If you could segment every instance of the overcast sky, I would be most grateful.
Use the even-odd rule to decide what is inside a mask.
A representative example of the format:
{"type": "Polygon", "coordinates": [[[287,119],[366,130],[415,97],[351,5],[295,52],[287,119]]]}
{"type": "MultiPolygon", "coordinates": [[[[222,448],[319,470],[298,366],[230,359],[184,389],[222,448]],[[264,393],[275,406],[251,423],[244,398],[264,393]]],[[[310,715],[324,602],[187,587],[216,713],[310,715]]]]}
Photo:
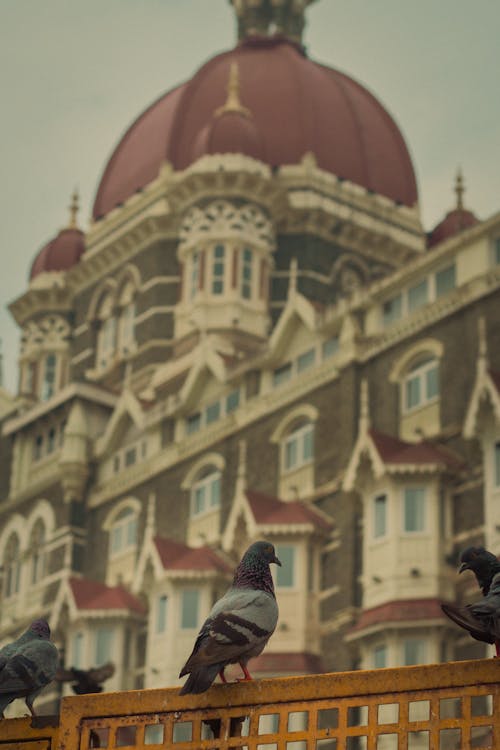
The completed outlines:
{"type": "MultiPolygon", "coordinates": [[[[226,0],[13,0],[0,0],[0,136],[1,212],[0,335],[3,339],[5,387],[15,390],[19,336],[6,305],[26,289],[30,265],[37,250],[65,224],[71,191],[77,185],[81,194],[80,224],[86,229],[96,188],[106,161],[123,131],[154,98],[192,75],[209,57],[233,45],[235,38],[234,12],[226,0]]],[[[348,73],[372,91],[396,119],[409,145],[418,179],[422,217],[426,230],[432,227],[455,202],[452,187],[458,164],[463,168],[466,184],[465,203],[483,219],[500,209],[500,43],[500,3],[495,0],[320,0],[309,9],[305,41],[312,58],[348,73]]]]}

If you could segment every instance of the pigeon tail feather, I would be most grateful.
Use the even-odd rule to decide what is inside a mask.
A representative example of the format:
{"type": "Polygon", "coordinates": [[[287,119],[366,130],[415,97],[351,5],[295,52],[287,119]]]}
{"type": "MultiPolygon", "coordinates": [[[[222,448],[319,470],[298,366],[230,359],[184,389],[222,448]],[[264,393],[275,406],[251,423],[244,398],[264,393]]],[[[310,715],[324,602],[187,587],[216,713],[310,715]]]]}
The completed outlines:
{"type": "Polygon", "coordinates": [[[186,682],[183,686],[180,692],[181,695],[188,694],[198,694],[206,691],[210,687],[218,673],[225,664],[214,664],[192,671],[189,676],[186,682]]]}

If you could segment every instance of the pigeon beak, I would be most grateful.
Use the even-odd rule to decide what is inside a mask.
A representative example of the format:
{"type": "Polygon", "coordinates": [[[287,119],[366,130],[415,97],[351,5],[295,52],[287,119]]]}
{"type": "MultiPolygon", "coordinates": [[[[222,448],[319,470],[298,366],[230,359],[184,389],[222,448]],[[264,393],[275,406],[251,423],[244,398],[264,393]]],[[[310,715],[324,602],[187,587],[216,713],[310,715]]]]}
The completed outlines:
{"type": "Polygon", "coordinates": [[[275,555],[273,559],[274,560],[270,561],[276,564],[281,567],[282,565],[279,559],[278,559],[275,555]]]}
{"type": "Polygon", "coordinates": [[[459,574],[466,570],[470,569],[470,567],[468,563],[466,562],[462,562],[458,570],[458,572],[459,574]]]}

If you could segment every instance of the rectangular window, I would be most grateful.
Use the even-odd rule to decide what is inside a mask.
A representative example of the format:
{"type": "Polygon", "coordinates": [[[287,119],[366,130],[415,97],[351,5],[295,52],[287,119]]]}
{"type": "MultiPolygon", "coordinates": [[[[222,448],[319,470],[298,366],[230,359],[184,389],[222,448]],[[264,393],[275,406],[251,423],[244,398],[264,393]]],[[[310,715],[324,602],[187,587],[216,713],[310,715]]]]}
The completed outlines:
{"type": "Polygon", "coordinates": [[[410,312],[414,311],[428,302],[428,282],[426,278],[418,284],[408,289],[408,308],[410,312]]]}
{"type": "Polygon", "coordinates": [[[406,409],[408,410],[415,407],[419,405],[421,401],[421,379],[419,375],[416,375],[406,381],[405,387],[406,393],[406,409]]]}
{"type": "Polygon", "coordinates": [[[281,567],[277,566],[276,571],[276,586],[282,588],[292,588],[295,584],[295,564],[296,550],[294,546],[290,545],[276,545],[276,554],[281,563],[281,567]]]}
{"type": "Polygon", "coordinates": [[[215,477],[210,484],[210,507],[220,507],[220,476],[215,477]]]}
{"type": "Polygon", "coordinates": [[[50,428],[48,432],[47,443],[47,452],[48,454],[52,453],[55,449],[56,445],[56,429],[52,427],[53,428],[50,428]]]}
{"type": "Polygon", "coordinates": [[[313,459],[314,437],[314,430],[311,424],[308,429],[305,430],[303,434],[302,445],[302,454],[303,462],[305,463],[313,459]]]}
{"type": "Polygon", "coordinates": [[[168,597],[165,595],[161,595],[157,601],[157,607],[156,630],[157,633],[161,633],[165,632],[167,624],[167,607],[168,597]]]}
{"type": "Polygon", "coordinates": [[[207,425],[212,423],[216,421],[220,418],[221,408],[220,400],[206,407],[205,415],[206,423],[207,425]]]}
{"type": "Polygon", "coordinates": [[[372,652],[372,664],[374,669],[383,668],[387,667],[387,648],[385,644],[380,644],[375,646],[372,652]]]}
{"type": "Polygon", "coordinates": [[[226,412],[229,413],[233,411],[238,408],[239,404],[240,396],[239,389],[236,389],[229,394],[226,398],[226,412]]]}
{"type": "Polygon", "coordinates": [[[426,397],[428,401],[433,398],[439,394],[438,370],[438,366],[436,365],[427,370],[426,375],[426,397]]]}
{"type": "Polygon", "coordinates": [[[297,360],[297,371],[300,372],[313,366],[315,361],[315,349],[310,349],[299,356],[297,360]]]}
{"type": "Polygon", "coordinates": [[[456,287],[456,269],[455,264],[453,264],[439,271],[435,275],[435,281],[436,297],[442,296],[456,287]]]}
{"type": "Polygon", "coordinates": [[[422,488],[405,488],[404,493],[403,531],[411,533],[414,532],[421,532],[425,530],[425,490],[422,488]]]}
{"type": "Polygon", "coordinates": [[[136,455],[137,453],[135,445],[134,447],[130,448],[125,451],[124,462],[126,467],[133,465],[136,461],[136,455]]]}
{"type": "Polygon", "coordinates": [[[385,495],[380,495],[374,498],[373,533],[374,538],[381,538],[385,536],[387,532],[387,496],[385,495]]]}
{"type": "Polygon", "coordinates": [[[212,272],[212,293],[218,295],[223,293],[224,289],[224,258],[225,250],[223,245],[216,245],[214,249],[212,272]]]}
{"type": "Polygon", "coordinates": [[[190,416],[186,419],[186,432],[188,435],[196,432],[200,430],[201,424],[201,413],[197,413],[190,416]]]}
{"type": "Polygon", "coordinates": [[[298,459],[298,444],[297,446],[298,440],[295,436],[286,441],[285,446],[285,455],[284,466],[286,471],[293,468],[297,465],[298,459]]]}
{"type": "Polygon", "coordinates": [[[274,370],[273,375],[273,386],[277,387],[291,379],[292,369],[291,363],[287,363],[274,370]]]}
{"type": "Polygon", "coordinates": [[[95,651],[95,666],[97,667],[102,665],[111,660],[112,656],[113,630],[108,627],[101,627],[96,630],[95,651]]]}
{"type": "Polygon", "coordinates": [[[83,652],[84,638],[83,633],[79,632],[73,635],[72,652],[72,659],[71,664],[76,668],[82,668],[83,664],[83,652]]]}
{"type": "Polygon", "coordinates": [[[495,446],[494,457],[494,478],[495,486],[500,487],[500,442],[496,442],[495,446]]]}
{"type": "Polygon", "coordinates": [[[123,525],[117,525],[112,528],[111,533],[111,553],[117,553],[122,549],[123,545],[123,525]]]}
{"type": "Polygon", "coordinates": [[[137,516],[133,515],[126,523],[126,542],[128,547],[136,545],[137,539],[137,516]]]}
{"type": "Polygon", "coordinates": [[[243,259],[241,277],[241,287],[242,297],[245,299],[251,299],[252,267],[252,253],[250,249],[246,248],[243,251],[243,259]]]}
{"type": "Polygon", "coordinates": [[[193,507],[192,512],[193,516],[199,515],[205,511],[205,485],[201,485],[194,489],[193,498],[193,507]]]}
{"type": "Polygon", "coordinates": [[[408,638],[403,641],[403,665],[406,666],[421,664],[425,662],[425,641],[417,638],[408,638]]]}
{"type": "Polygon", "coordinates": [[[181,628],[185,629],[198,628],[199,590],[187,589],[182,591],[181,598],[181,628]]]}
{"type": "Polygon", "coordinates": [[[323,342],[322,347],[322,358],[326,359],[332,356],[338,352],[339,346],[339,341],[338,336],[334,336],[323,342]]]}
{"type": "Polygon", "coordinates": [[[42,385],[41,400],[47,400],[54,394],[55,390],[56,368],[56,357],[53,353],[46,356],[45,361],[42,385]]]}
{"type": "Polygon", "coordinates": [[[33,451],[33,458],[35,461],[41,459],[43,451],[43,435],[38,435],[35,439],[33,451]]]}
{"type": "Polygon", "coordinates": [[[398,293],[398,295],[386,301],[383,305],[382,311],[383,317],[383,325],[387,326],[401,318],[402,314],[402,295],[398,293]]]}

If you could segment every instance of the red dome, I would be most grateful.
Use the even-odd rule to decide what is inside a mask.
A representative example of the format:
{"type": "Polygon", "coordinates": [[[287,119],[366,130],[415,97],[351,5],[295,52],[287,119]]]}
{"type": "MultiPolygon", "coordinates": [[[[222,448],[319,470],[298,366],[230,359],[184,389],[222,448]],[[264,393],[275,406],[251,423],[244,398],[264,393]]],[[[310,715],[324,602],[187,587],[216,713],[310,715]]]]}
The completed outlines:
{"type": "Polygon", "coordinates": [[[57,236],[46,244],[38,253],[33,262],[30,273],[30,281],[42,272],[61,271],[67,270],[78,263],[78,262],[85,249],[84,234],[82,231],[76,228],[65,228],[60,231],[57,236]]]}
{"type": "Polygon", "coordinates": [[[440,222],[436,226],[429,234],[428,239],[428,246],[432,247],[461,232],[475,225],[479,221],[473,212],[462,208],[456,208],[446,214],[445,218],[440,222]]]}
{"type": "Polygon", "coordinates": [[[308,60],[294,44],[282,39],[250,39],[228,52],[218,55],[205,64],[191,80],[164,95],[138,118],[121,140],[106,167],[97,192],[93,212],[95,220],[106,214],[156,177],[163,162],[168,159],[176,170],[183,170],[204,153],[241,148],[244,153],[259,153],[262,160],[273,166],[299,163],[306,152],[314,152],[318,167],[410,207],[417,201],[416,181],[410,157],[403,138],[394,121],[380,104],[366,89],[344,74],[308,60]],[[251,117],[245,126],[220,122],[209,134],[215,111],[224,104],[231,63],[238,65],[241,104],[250,110],[251,117]]]}
{"type": "Polygon", "coordinates": [[[194,142],[192,151],[193,161],[206,154],[225,153],[240,153],[264,161],[264,148],[263,139],[252,120],[237,112],[229,111],[216,118],[202,128],[194,142]]]}

